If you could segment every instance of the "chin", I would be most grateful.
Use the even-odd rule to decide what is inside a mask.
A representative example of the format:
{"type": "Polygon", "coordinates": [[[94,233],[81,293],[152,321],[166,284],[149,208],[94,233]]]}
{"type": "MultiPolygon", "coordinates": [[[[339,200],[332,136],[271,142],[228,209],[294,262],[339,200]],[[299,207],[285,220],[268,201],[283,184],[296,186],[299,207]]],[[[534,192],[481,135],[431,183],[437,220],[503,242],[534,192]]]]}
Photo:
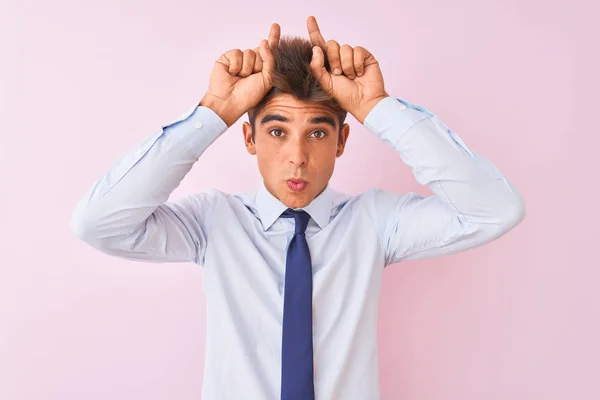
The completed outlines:
{"type": "Polygon", "coordinates": [[[305,196],[300,197],[297,195],[289,195],[284,197],[282,203],[289,208],[300,208],[304,207],[310,203],[305,197],[305,196]]]}
{"type": "Polygon", "coordinates": [[[289,208],[301,208],[307,206],[312,200],[310,193],[306,191],[298,192],[293,192],[286,186],[283,194],[281,197],[281,202],[289,208]]]}

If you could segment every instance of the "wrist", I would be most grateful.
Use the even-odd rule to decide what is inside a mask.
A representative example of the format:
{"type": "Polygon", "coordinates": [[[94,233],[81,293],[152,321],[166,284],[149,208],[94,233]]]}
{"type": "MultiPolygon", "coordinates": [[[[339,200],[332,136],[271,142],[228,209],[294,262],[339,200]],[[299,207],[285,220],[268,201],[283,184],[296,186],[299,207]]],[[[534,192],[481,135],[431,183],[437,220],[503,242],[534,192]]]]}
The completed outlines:
{"type": "Polygon", "coordinates": [[[362,125],[366,118],[373,108],[382,100],[390,96],[386,93],[385,93],[370,100],[364,104],[358,109],[354,112],[350,112],[362,125]]]}
{"type": "Polygon", "coordinates": [[[216,96],[206,93],[199,103],[199,106],[203,106],[209,108],[214,112],[226,123],[227,127],[229,127],[235,123],[239,118],[241,116],[229,107],[228,102],[216,96]]]}

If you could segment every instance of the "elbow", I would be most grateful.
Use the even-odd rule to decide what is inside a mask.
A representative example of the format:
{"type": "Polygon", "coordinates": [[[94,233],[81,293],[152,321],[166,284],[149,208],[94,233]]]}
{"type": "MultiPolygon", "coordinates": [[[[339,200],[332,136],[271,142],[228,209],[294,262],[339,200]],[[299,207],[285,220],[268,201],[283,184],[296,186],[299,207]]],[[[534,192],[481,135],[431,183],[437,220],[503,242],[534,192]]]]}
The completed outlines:
{"type": "Polygon", "coordinates": [[[519,200],[513,202],[505,207],[500,214],[498,219],[499,221],[499,229],[502,234],[506,232],[520,224],[524,219],[526,214],[525,205],[521,198],[517,199],[519,200]]]}
{"type": "Polygon", "coordinates": [[[75,236],[82,241],[93,248],[107,254],[112,255],[121,256],[134,250],[129,243],[132,243],[132,236],[121,234],[116,232],[115,227],[93,214],[81,212],[76,208],[71,215],[70,224],[70,229],[75,236]]]}
{"type": "Polygon", "coordinates": [[[521,223],[525,217],[526,213],[526,208],[524,199],[520,190],[514,185],[509,182],[510,190],[510,196],[505,200],[502,215],[503,224],[505,225],[505,230],[511,229],[521,223]]]}
{"type": "Polygon", "coordinates": [[[74,210],[71,216],[70,223],[70,228],[73,234],[79,239],[87,243],[91,244],[94,240],[94,230],[92,225],[90,221],[85,218],[78,210],[74,210]]]}
{"type": "Polygon", "coordinates": [[[524,219],[526,214],[524,201],[523,203],[522,200],[515,208],[514,212],[512,214],[512,220],[511,218],[512,223],[516,226],[517,225],[524,219]]]}
{"type": "Polygon", "coordinates": [[[118,255],[119,248],[117,247],[118,242],[117,238],[113,236],[108,236],[102,233],[98,228],[98,223],[92,219],[87,219],[83,216],[78,216],[75,212],[70,221],[70,228],[74,235],[80,240],[94,249],[109,255],[118,255]]]}
{"type": "Polygon", "coordinates": [[[71,232],[79,239],[89,245],[97,249],[101,249],[106,246],[108,237],[103,239],[98,228],[98,220],[93,218],[88,214],[76,208],[71,215],[70,224],[71,232]]]}
{"type": "Polygon", "coordinates": [[[525,203],[522,196],[521,197],[520,192],[515,198],[511,205],[508,209],[507,221],[513,226],[517,225],[525,218],[526,210],[525,203]]]}
{"type": "Polygon", "coordinates": [[[71,231],[78,239],[95,248],[99,249],[107,245],[106,244],[107,240],[110,240],[110,230],[106,229],[107,224],[102,216],[106,213],[101,212],[87,204],[80,201],[73,210],[70,217],[70,227],[71,231]]]}

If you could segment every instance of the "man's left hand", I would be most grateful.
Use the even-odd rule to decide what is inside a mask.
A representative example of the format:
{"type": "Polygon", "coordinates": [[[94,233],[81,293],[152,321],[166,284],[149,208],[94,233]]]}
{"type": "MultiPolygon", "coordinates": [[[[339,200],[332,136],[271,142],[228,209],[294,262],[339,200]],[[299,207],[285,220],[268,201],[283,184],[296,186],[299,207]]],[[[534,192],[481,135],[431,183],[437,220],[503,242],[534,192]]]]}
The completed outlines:
{"type": "Polygon", "coordinates": [[[315,17],[311,16],[307,18],[307,27],[313,47],[313,55],[310,66],[317,79],[325,91],[329,93],[338,104],[353,115],[361,124],[374,106],[382,99],[389,96],[385,91],[383,77],[378,62],[370,52],[361,46],[352,47],[348,45],[341,46],[334,40],[325,41],[321,33],[315,17]],[[331,72],[325,68],[324,50],[326,52],[331,72]]]}

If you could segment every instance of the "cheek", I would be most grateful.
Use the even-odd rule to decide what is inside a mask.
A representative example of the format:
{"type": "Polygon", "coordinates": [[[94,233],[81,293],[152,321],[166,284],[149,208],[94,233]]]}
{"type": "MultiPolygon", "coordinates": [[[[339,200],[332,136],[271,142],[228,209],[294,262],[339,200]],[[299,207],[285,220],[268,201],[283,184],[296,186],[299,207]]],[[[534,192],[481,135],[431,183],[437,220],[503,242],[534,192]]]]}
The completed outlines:
{"type": "Polygon", "coordinates": [[[260,172],[263,177],[277,175],[280,169],[281,162],[279,160],[280,155],[278,151],[266,147],[257,148],[256,154],[258,167],[260,172]]]}
{"type": "Polygon", "coordinates": [[[325,149],[325,147],[317,149],[314,151],[312,159],[314,164],[319,166],[321,169],[333,168],[336,160],[337,151],[337,147],[327,146],[325,149]]]}
{"type": "Polygon", "coordinates": [[[256,143],[255,147],[256,151],[258,157],[265,159],[272,158],[278,154],[278,148],[272,141],[261,138],[260,142],[256,143]]]}
{"type": "Polygon", "coordinates": [[[320,177],[321,179],[326,180],[330,179],[332,175],[334,170],[335,162],[331,160],[328,159],[320,164],[318,168],[320,177]]]}

